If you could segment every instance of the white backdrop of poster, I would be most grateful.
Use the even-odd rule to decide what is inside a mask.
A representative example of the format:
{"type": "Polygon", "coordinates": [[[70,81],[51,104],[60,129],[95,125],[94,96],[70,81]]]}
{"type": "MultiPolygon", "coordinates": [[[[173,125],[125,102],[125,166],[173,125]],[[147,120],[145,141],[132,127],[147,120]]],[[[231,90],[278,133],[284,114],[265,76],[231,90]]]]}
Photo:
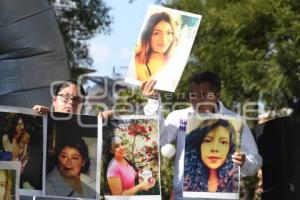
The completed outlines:
{"type": "Polygon", "coordinates": [[[185,150],[184,166],[183,197],[213,199],[239,199],[240,171],[239,166],[233,163],[230,156],[236,151],[240,150],[242,132],[244,123],[243,118],[221,115],[213,115],[206,117],[196,114],[190,114],[187,123],[185,150]],[[217,176],[212,176],[214,174],[217,176]]]}
{"type": "Polygon", "coordinates": [[[147,11],[135,50],[133,53],[125,81],[129,83],[138,85],[143,81],[152,79],[157,81],[155,88],[161,90],[174,92],[187,62],[202,16],[182,11],[172,9],[160,6],[150,5],[147,11]],[[159,24],[163,21],[169,23],[159,24]]]}
{"type": "Polygon", "coordinates": [[[38,115],[34,113],[31,109],[16,107],[4,106],[0,106],[0,116],[1,120],[0,125],[1,130],[0,135],[3,149],[1,153],[3,154],[9,155],[10,152],[12,156],[13,149],[18,147],[18,155],[14,156],[3,158],[7,161],[11,160],[13,161],[15,160],[20,161],[21,165],[20,176],[21,176],[20,183],[20,195],[29,195],[27,196],[41,195],[43,187],[43,176],[42,176],[44,168],[43,163],[44,136],[46,132],[47,121],[46,116],[38,115]],[[17,138],[17,134],[10,131],[17,128],[21,131],[18,137],[16,145],[13,145],[9,138],[9,134],[14,134],[17,138]]]}
{"type": "Polygon", "coordinates": [[[1,185],[1,187],[5,186],[4,197],[8,194],[8,198],[11,199],[19,200],[19,191],[20,171],[20,162],[14,161],[0,161],[0,165],[1,177],[0,181],[1,185]],[[2,175],[5,175],[5,180],[3,180],[4,176],[2,175]],[[1,184],[5,183],[4,184],[4,185],[1,184]],[[6,190],[8,189],[9,191],[6,190]]]}
{"type": "MultiPolygon", "coordinates": [[[[158,150],[159,146],[158,122],[157,117],[151,117],[135,115],[131,116],[119,116],[112,119],[103,128],[103,129],[99,135],[102,135],[102,155],[101,159],[103,163],[103,166],[108,166],[103,168],[102,169],[102,178],[107,179],[107,175],[113,159],[115,158],[113,154],[109,155],[110,148],[109,144],[111,144],[118,140],[125,148],[125,158],[129,161],[130,165],[134,165],[136,175],[139,179],[139,182],[134,184],[140,184],[143,177],[147,180],[155,180],[153,186],[147,191],[140,191],[133,195],[111,195],[111,188],[107,183],[107,188],[103,187],[103,194],[105,199],[132,200],[150,200],[161,199],[161,196],[159,154],[158,150]],[[148,172],[151,171],[151,175],[142,176],[142,172],[148,172]]],[[[102,127],[102,123],[97,126],[102,127]]],[[[108,180],[103,180],[107,182],[108,180]]]]}

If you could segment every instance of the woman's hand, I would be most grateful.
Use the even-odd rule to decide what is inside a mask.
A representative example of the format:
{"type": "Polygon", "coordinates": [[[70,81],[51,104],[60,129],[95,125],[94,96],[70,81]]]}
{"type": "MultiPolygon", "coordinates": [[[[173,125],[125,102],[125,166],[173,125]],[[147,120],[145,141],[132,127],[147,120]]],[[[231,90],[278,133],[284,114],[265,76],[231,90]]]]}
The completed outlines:
{"type": "Polygon", "coordinates": [[[113,110],[106,110],[108,111],[99,112],[98,115],[99,116],[104,120],[105,119],[109,119],[113,116],[114,112],[113,110]]]}
{"type": "Polygon", "coordinates": [[[159,93],[154,90],[155,84],[156,84],[156,80],[149,80],[151,81],[146,81],[142,82],[141,87],[140,85],[140,89],[142,93],[142,95],[148,97],[146,98],[158,99],[159,97],[159,93]]]}
{"type": "Polygon", "coordinates": [[[46,114],[50,111],[48,107],[43,106],[39,105],[35,105],[32,109],[35,113],[40,114],[46,114]]]}
{"type": "Polygon", "coordinates": [[[17,159],[20,153],[20,149],[18,143],[17,144],[17,139],[13,139],[12,144],[12,161],[18,160],[17,159]]]}
{"type": "Polygon", "coordinates": [[[233,162],[242,167],[245,162],[246,157],[244,153],[239,152],[235,152],[231,157],[233,162]]]}
{"type": "Polygon", "coordinates": [[[151,182],[144,181],[140,183],[139,183],[138,187],[139,185],[140,190],[142,190],[147,191],[153,187],[154,187],[154,186],[156,182],[154,178],[153,177],[151,182]]]}

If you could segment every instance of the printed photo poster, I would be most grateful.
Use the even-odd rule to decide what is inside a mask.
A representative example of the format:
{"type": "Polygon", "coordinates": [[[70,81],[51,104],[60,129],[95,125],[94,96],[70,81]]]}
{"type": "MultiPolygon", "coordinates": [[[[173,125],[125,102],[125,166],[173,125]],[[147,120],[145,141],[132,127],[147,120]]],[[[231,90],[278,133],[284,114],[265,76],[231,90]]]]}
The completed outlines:
{"type": "Polygon", "coordinates": [[[102,150],[102,168],[101,172],[102,176],[102,186],[101,192],[105,197],[105,199],[137,199],[150,200],[161,199],[160,184],[159,148],[158,129],[158,123],[157,119],[144,116],[134,115],[136,116],[123,116],[109,120],[107,124],[103,128],[102,139],[103,137],[102,150]]]}
{"type": "Polygon", "coordinates": [[[157,80],[156,89],[174,92],[176,88],[186,64],[201,20],[201,15],[194,14],[182,11],[172,9],[160,6],[150,5],[147,11],[140,33],[135,49],[132,56],[125,81],[129,83],[139,85],[141,82],[149,80],[157,80]]]}
{"type": "Polygon", "coordinates": [[[97,131],[97,116],[78,115],[63,113],[48,113],[48,123],[47,140],[45,160],[46,166],[45,175],[45,188],[43,196],[50,197],[75,199],[73,198],[90,199],[99,199],[100,181],[100,153],[98,153],[100,143],[97,131]]]}
{"type": "Polygon", "coordinates": [[[239,199],[239,183],[240,177],[239,170],[239,166],[233,163],[230,156],[236,151],[240,151],[240,146],[243,127],[243,121],[240,117],[236,117],[221,115],[213,115],[210,117],[205,117],[195,114],[190,114],[187,122],[187,126],[185,144],[184,172],[183,189],[183,196],[186,197],[196,198],[229,199],[239,199]]]}
{"type": "Polygon", "coordinates": [[[0,161],[18,161],[21,163],[20,174],[20,195],[28,195],[32,196],[41,194],[42,190],[43,175],[43,147],[44,135],[46,124],[46,116],[35,115],[31,109],[20,108],[14,107],[0,106],[0,136],[1,140],[0,145],[0,161]]]}
{"type": "Polygon", "coordinates": [[[20,162],[14,161],[0,161],[0,199],[3,200],[19,200],[19,189],[20,171],[20,162]]]}

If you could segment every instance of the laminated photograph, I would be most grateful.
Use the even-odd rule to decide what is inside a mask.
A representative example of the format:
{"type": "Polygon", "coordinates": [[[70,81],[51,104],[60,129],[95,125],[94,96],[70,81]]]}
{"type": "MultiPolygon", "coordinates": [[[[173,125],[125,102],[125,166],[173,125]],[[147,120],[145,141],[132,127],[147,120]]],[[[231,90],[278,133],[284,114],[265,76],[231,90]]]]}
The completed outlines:
{"type": "Polygon", "coordinates": [[[103,128],[102,139],[103,137],[102,150],[102,185],[101,192],[105,197],[105,199],[116,199],[120,200],[125,199],[134,199],[150,200],[161,199],[160,182],[159,149],[158,120],[153,118],[144,116],[121,116],[121,117],[111,119],[103,128]]]}
{"type": "Polygon", "coordinates": [[[19,187],[20,173],[20,169],[21,167],[20,162],[14,161],[0,161],[0,199],[3,200],[19,200],[19,187]]]}
{"type": "Polygon", "coordinates": [[[241,136],[243,127],[243,119],[236,117],[221,115],[213,115],[209,117],[205,117],[195,114],[190,114],[187,122],[187,126],[185,144],[184,169],[183,192],[183,197],[213,199],[239,199],[239,194],[240,172],[239,166],[232,162],[231,156],[236,151],[240,151],[241,136]]]}
{"type": "Polygon", "coordinates": [[[14,107],[0,106],[0,136],[1,140],[0,151],[0,161],[19,161],[21,165],[20,170],[20,184],[19,186],[21,195],[26,195],[33,196],[42,194],[43,172],[43,151],[44,133],[46,130],[46,116],[40,116],[33,113],[31,109],[29,109],[14,107]]]}
{"type": "Polygon", "coordinates": [[[127,75],[125,80],[126,82],[139,85],[141,82],[151,80],[157,80],[156,89],[174,92],[176,88],[187,62],[201,19],[201,15],[198,15],[182,11],[172,9],[160,6],[150,5],[147,11],[134,52],[132,56],[127,75]]]}
{"type": "Polygon", "coordinates": [[[47,147],[45,159],[46,166],[45,175],[45,186],[44,197],[54,197],[59,199],[63,198],[72,199],[99,199],[100,183],[100,156],[99,149],[100,143],[97,131],[97,117],[93,116],[69,114],[63,113],[48,113],[47,147]]]}

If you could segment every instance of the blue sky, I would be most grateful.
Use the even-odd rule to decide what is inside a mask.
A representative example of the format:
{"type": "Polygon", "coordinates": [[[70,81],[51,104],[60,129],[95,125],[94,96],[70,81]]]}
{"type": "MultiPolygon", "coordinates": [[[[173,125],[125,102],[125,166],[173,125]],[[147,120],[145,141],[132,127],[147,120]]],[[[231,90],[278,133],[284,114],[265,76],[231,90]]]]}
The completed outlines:
{"type": "Polygon", "coordinates": [[[93,66],[97,71],[97,74],[104,76],[111,76],[113,71],[113,66],[119,67],[122,66],[128,66],[129,64],[132,53],[138,38],[139,33],[149,4],[155,4],[155,0],[136,0],[132,3],[129,3],[129,0],[105,0],[107,5],[112,8],[110,15],[114,18],[114,22],[111,27],[112,31],[110,35],[98,35],[89,42],[90,46],[90,54],[94,61],[93,66]]]}

